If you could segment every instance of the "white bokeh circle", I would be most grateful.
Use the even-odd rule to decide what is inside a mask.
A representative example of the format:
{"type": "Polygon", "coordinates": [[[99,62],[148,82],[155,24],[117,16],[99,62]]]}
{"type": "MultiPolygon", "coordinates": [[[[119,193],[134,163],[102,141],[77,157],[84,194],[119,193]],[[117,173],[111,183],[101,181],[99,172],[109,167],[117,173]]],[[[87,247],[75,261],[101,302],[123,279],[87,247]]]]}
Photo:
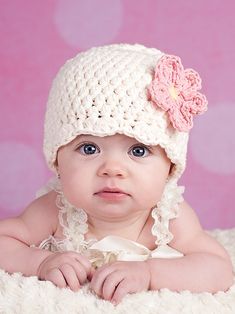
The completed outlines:
{"type": "Polygon", "coordinates": [[[194,159],[205,168],[210,171],[218,174],[227,175],[235,173],[235,142],[234,138],[235,130],[235,108],[234,104],[222,104],[220,105],[216,105],[209,107],[209,110],[202,116],[196,118],[194,127],[191,133],[190,144],[190,148],[194,159]]]}
{"type": "Polygon", "coordinates": [[[76,48],[86,49],[97,45],[101,45],[113,41],[118,34],[123,21],[123,9],[121,0],[65,0],[58,0],[56,3],[54,19],[58,31],[67,44],[76,48]]]}
{"type": "Polygon", "coordinates": [[[15,141],[8,141],[6,142],[0,142],[0,163],[1,167],[0,186],[1,186],[0,193],[0,197],[1,207],[10,211],[17,211],[22,210],[26,203],[30,198],[34,197],[36,190],[44,181],[45,171],[43,159],[41,157],[33,148],[26,144],[15,141]]]}

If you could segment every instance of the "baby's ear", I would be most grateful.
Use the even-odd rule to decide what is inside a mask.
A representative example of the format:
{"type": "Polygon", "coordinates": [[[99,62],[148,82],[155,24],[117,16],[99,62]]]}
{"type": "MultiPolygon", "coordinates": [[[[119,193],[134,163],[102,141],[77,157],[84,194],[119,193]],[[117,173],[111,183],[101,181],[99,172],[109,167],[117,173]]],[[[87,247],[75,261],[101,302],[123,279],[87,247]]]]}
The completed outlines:
{"type": "Polygon", "coordinates": [[[56,171],[57,177],[59,180],[60,178],[60,176],[58,164],[57,158],[54,163],[54,167],[56,171]]]}
{"type": "Polygon", "coordinates": [[[171,175],[175,166],[175,164],[173,163],[171,163],[169,171],[169,175],[171,175]]]}
{"type": "Polygon", "coordinates": [[[54,167],[56,170],[58,174],[59,169],[57,168],[59,168],[58,165],[58,159],[56,156],[56,159],[54,163],[54,167]]]}

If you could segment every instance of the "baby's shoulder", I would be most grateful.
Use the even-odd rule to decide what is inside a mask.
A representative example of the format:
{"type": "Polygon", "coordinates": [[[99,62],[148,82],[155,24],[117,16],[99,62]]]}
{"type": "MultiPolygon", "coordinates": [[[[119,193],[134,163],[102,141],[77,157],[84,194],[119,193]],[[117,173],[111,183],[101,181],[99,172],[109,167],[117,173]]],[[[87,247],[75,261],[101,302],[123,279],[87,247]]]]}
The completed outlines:
{"type": "Polygon", "coordinates": [[[174,247],[176,245],[183,245],[192,241],[200,234],[204,234],[204,231],[201,225],[198,217],[196,213],[190,205],[185,201],[183,201],[183,202],[179,204],[178,215],[175,219],[170,220],[169,227],[170,232],[173,234],[173,239],[170,244],[174,247]]]}
{"type": "Polygon", "coordinates": [[[57,228],[58,222],[58,210],[55,204],[56,194],[55,192],[51,192],[41,197],[36,199],[26,207],[26,209],[18,216],[10,218],[0,221],[0,233],[14,238],[28,245],[36,245],[40,244],[42,240],[53,234],[57,228]]]}
{"type": "Polygon", "coordinates": [[[35,227],[39,226],[42,228],[46,228],[51,231],[50,233],[52,234],[56,231],[58,223],[58,209],[56,205],[56,198],[57,194],[55,191],[51,191],[46,194],[38,198],[37,198],[30,203],[19,217],[28,225],[34,226],[35,227]]]}
{"type": "Polygon", "coordinates": [[[23,214],[26,212],[32,212],[36,211],[43,212],[47,212],[47,214],[52,214],[56,212],[57,211],[58,213],[58,209],[56,205],[56,200],[57,194],[55,191],[51,191],[35,199],[28,205],[23,214]]]}

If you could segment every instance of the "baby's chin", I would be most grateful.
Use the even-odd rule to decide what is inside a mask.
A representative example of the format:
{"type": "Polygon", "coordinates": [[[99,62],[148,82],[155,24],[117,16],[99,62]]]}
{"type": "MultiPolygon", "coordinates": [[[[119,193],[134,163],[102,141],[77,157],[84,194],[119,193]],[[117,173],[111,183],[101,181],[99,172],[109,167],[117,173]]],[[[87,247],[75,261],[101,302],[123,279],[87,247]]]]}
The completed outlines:
{"type": "Polygon", "coordinates": [[[143,209],[138,210],[135,208],[126,207],[119,204],[105,204],[107,205],[100,208],[87,209],[86,212],[88,216],[88,218],[94,219],[103,223],[103,222],[112,223],[116,223],[125,222],[125,225],[128,221],[131,223],[136,219],[141,216],[145,216],[152,210],[141,210],[143,209]]]}

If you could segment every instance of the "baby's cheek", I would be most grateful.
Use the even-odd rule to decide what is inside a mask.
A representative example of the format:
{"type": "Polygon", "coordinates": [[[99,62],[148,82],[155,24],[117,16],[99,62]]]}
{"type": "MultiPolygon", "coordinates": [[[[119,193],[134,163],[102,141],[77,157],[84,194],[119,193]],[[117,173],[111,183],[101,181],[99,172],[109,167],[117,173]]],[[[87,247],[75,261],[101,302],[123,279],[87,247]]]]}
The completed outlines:
{"type": "Polygon", "coordinates": [[[154,206],[160,201],[164,190],[165,184],[165,182],[161,184],[160,185],[158,181],[156,184],[149,187],[148,192],[146,192],[144,196],[146,203],[149,203],[150,205],[154,206]]]}
{"type": "Polygon", "coordinates": [[[69,179],[65,177],[61,177],[61,184],[63,193],[66,199],[72,204],[75,204],[73,203],[77,201],[76,200],[79,194],[78,191],[79,191],[79,187],[76,186],[71,179],[71,178],[69,179]]]}

